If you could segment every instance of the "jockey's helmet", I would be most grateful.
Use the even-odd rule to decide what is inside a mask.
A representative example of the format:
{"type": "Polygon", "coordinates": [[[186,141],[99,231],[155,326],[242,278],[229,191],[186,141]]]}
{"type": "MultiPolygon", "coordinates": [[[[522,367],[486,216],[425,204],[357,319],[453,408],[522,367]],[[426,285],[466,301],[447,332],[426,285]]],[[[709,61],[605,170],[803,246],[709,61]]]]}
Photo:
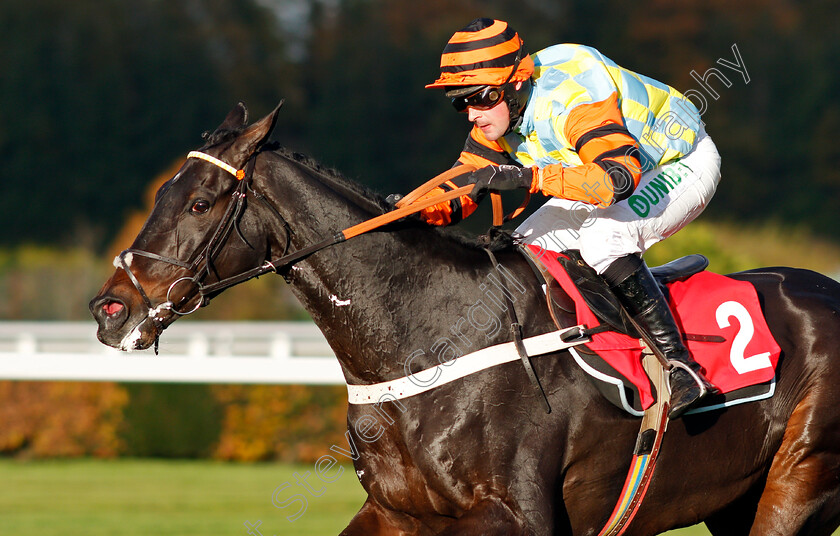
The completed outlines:
{"type": "Polygon", "coordinates": [[[466,111],[468,107],[486,109],[496,105],[503,99],[509,106],[512,130],[517,125],[531,92],[531,76],[534,70],[534,64],[517,32],[504,21],[480,18],[471,22],[452,36],[443,51],[440,64],[441,76],[425,88],[442,87],[458,111],[466,111]],[[518,82],[522,83],[517,91],[516,86],[518,82]]]}

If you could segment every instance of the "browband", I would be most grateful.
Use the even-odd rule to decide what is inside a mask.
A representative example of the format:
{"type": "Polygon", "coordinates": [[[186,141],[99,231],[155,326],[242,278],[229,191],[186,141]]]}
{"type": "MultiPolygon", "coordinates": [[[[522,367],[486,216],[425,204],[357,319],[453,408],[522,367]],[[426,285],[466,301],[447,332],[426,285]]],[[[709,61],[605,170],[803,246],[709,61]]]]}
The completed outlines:
{"type": "Polygon", "coordinates": [[[238,180],[242,180],[245,175],[244,169],[237,169],[215,157],[199,151],[191,151],[187,156],[187,158],[195,158],[200,159],[215,165],[233,175],[238,180]]]}

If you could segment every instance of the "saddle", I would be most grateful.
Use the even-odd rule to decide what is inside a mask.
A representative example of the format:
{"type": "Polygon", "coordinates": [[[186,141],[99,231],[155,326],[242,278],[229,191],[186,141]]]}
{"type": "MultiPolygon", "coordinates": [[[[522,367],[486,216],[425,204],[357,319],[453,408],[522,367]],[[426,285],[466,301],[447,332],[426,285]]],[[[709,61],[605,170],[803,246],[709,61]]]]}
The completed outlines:
{"type": "MultiPolygon", "coordinates": [[[[585,262],[578,250],[565,250],[557,259],[581,294],[587,305],[604,325],[633,338],[641,338],[638,334],[612,291],[604,279],[596,273],[594,269],[585,262]]],[[[549,311],[558,327],[557,308],[568,314],[575,314],[575,304],[571,297],[563,290],[557,281],[529,248],[519,245],[519,250],[528,261],[538,278],[544,283],[549,311]]],[[[678,280],[685,279],[706,269],[710,262],[704,255],[696,254],[682,257],[660,266],[650,268],[664,295],[668,295],[667,284],[678,280]]]]}
{"type": "MultiPolygon", "coordinates": [[[[671,305],[687,346],[696,360],[706,369],[707,376],[721,392],[707,397],[701,406],[690,412],[704,411],[772,396],[775,385],[775,365],[780,351],[767,326],[754,288],[748,283],[706,271],[708,260],[703,255],[693,254],[651,269],[671,305]],[[735,340],[748,338],[749,348],[741,347],[735,340]],[[755,367],[742,365],[746,360],[755,363],[755,367]],[[728,319],[734,316],[737,321],[731,325],[728,319]]],[[[591,338],[591,342],[572,348],[570,353],[604,397],[630,414],[640,416],[659,396],[640,363],[642,348],[639,335],[605,281],[582,258],[578,250],[569,250],[558,253],[519,244],[518,249],[528,261],[539,281],[543,283],[549,312],[559,329],[567,328],[569,314],[576,318],[576,323],[585,326],[579,335],[591,338]]]]}

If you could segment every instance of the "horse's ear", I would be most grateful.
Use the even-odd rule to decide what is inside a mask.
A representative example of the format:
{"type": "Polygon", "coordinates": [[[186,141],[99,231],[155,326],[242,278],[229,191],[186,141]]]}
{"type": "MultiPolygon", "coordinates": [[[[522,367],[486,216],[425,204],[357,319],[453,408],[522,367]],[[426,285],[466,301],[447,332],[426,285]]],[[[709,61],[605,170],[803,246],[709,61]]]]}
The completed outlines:
{"type": "Polygon", "coordinates": [[[268,140],[276,123],[278,113],[284,101],[281,101],[275,109],[265,117],[251,125],[239,135],[227,152],[231,155],[231,160],[237,166],[243,166],[246,161],[268,140]]]}
{"type": "Polygon", "coordinates": [[[217,131],[224,130],[237,130],[243,127],[247,124],[248,116],[247,108],[244,103],[239,102],[227,115],[224,121],[217,129],[217,131]]]}

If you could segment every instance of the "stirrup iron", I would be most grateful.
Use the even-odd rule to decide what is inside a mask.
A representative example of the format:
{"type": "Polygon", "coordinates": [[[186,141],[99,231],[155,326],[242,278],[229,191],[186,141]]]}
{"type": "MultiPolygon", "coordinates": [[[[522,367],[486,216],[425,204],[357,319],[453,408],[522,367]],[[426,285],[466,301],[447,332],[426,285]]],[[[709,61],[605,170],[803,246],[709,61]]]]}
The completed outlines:
{"type": "Polygon", "coordinates": [[[679,368],[687,372],[691,377],[699,388],[700,389],[700,393],[696,400],[699,400],[705,397],[709,392],[708,388],[706,387],[708,380],[702,377],[691,367],[687,364],[676,360],[668,360],[667,362],[669,374],[668,375],[668,389],[671,394],[673,391],[670,382],[670,372],[675,368],[679,368]]]}

